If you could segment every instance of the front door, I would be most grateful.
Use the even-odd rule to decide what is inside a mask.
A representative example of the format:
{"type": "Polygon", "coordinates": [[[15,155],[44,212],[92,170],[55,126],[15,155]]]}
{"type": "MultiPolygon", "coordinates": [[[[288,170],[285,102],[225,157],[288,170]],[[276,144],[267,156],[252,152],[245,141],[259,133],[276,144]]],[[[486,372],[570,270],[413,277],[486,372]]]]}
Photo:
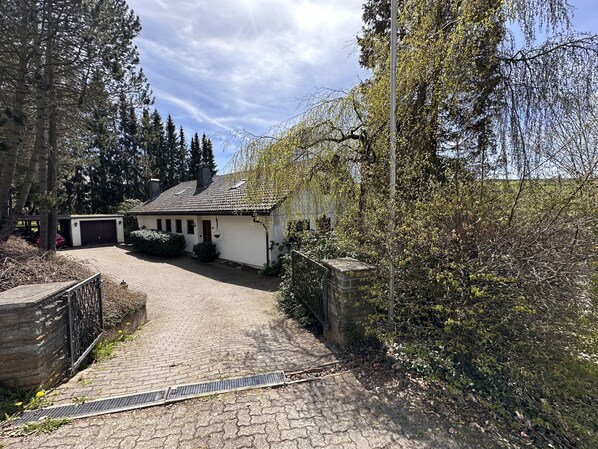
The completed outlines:
{"type": "Polygon", "coordinates": [[[203,227],[203,241],[206,242],[211,242],[212,240],[211,225],[211,220],[204,220],[202,221],[203,227]]]}

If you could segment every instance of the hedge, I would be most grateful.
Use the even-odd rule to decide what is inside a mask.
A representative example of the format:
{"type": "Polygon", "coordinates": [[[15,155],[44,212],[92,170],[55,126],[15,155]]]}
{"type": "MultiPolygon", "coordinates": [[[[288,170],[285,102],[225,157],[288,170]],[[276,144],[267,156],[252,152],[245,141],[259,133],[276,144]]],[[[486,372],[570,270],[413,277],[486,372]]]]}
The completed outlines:
{"type": "Polygon", "coordinates": [[[210,262],[214,260],[219,256],[219,252],[217,251],[215,243],[211,242],[207,242],[203,241],[193,246],[193,252],[198,261],[203,262],[210,262]]]}
{"type": "Polygon", "coordinates": [[[130,242],[136,250],[149,254],[164,257],[175,257],[181,255],[185,249],[186,243],[184,236],[180,234],[153,230],[144,229],[131,232],[130,237],[130,242]]]}

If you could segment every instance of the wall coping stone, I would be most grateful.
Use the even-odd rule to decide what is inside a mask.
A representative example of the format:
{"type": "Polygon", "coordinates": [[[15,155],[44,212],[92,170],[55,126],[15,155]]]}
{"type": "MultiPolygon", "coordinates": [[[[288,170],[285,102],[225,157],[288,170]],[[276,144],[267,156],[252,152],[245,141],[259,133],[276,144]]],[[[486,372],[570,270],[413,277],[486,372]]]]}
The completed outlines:
{"type": "Polygon", "coordinates": [[[347,257],[331,259],[326,259],[322,261],[323,265],[329,268],[343,273],[348,272],[367,272],[375,270],[375,267],[366,263],[353,258],[347,257]]]}
{"type": "Polygon", "coordinates": [[[33,306],[42,303],[44,300],[54,296],[66,290],[77,283],[77,281],[69,281],[65,282],[61,282],[40,284],[22,285],[5,291],[0,293],[0,311],[8,311],[21,308],[33,306]]]}

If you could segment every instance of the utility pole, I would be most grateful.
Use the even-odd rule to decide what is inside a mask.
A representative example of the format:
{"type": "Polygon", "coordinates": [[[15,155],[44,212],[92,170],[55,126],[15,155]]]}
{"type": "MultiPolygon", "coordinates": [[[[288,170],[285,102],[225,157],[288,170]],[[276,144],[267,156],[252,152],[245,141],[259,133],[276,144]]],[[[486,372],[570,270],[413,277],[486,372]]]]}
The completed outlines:
{"type": "Polygon", "coordinates": [[[393,258],[394,254],[395,236],[395,228],[396,212],[395,208],[396,194],[396,79],[397,57],[397,0],[391,0],[391,35],[390,88],[390,177],[390,199],[389,203],[391,208],[390,215],[391,224],[390,243],[389,290],[388,319],[390,324],[394,322],[395,294],[395,270],[393,258]]]}

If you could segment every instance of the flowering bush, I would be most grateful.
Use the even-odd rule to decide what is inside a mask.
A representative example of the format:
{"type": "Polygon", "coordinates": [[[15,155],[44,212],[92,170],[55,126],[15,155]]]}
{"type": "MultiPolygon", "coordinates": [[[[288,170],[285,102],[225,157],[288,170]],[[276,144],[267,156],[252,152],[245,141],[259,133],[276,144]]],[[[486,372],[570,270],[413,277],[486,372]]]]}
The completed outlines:
{"type": "Polygon", "coordinates": [[[160,231],[144,229],[131,232],[130,237],[130,241],[135,249],[148,254],[164,257],[175,257],[181,255],[185,248],[186,243],[184,235],[160,231]]]}

